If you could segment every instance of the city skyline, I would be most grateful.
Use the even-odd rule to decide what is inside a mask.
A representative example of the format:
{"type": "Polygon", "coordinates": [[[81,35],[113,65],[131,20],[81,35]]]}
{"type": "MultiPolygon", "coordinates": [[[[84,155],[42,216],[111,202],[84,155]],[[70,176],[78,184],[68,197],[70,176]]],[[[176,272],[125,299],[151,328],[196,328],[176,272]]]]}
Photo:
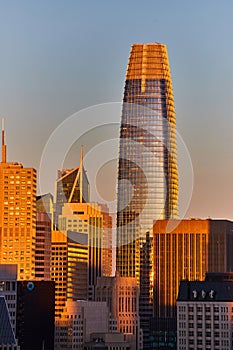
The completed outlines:
{"type": "Polygon", "coordinates": [[[224,6],[215,0],[191,3],[182,0],[161,2],[152,0],[110,3],[106,0],[83,2],[79,0],[42,0],[38,3],[28,0],[5,2],[0,0],[0,38],[1,42],[0,97],[2,123],[0,173],[0,306],[4,313],[1,320],[0,345],[12,348],[57,350],[61,348],[143,350],[175,348],[179,350],[216,347],[225,350],[233,345],[233,333],[221,331],[233,328],[233,318],[226,315],[233,307],[219,291],[231,287],[233,264],[233,214],[231,206],[233,175],[232,153],[233,149],[232,86],[233,81],[231,36],[233,3],[226,0],[224,6]],[[194,314],[193,300],[199,303],[194,314]]]}
{"type": "MultiPolygon", "coordinates": [[[[90,6],[71,1],[69,6],[63,6],[63,1],[35,4],[25,1],[20,4],[2,4],[1,32],[3,53],[2,58],[0,91],[1,113],[6,119],[10,161],[19,160],[27,166],[38,168],[42,150],[48,138],[55,128],[72,113],[91,105],[115,100],[120,102],[124,77],[124,72],[128,56],[128,47],[135,42],[163,42],[168,46],[174,89],[178,131],[183,138],[190,152],[194,170],[194,188],[192,200],[187,215],[194,217],[233,218],[231,207],[233,169],[231,163],[231,151],[233,147],[231,132],[233,128],[231,96],[231,83],[233,76],[230,68],[233,54],[230,44],[232,25],[230,14],[233,4],[227,0],[224,7],[216,1],[202,3],[188,4],[184,1],[169,5],[148,1],[148,7],[142,7],[141,2],[134,2],[134,16],[128,16],[126,11],[121,11],[121,4],[110,5],[104,1],[97,6],[94,2],[91,11],[90,6]],[[95,66],[91,67],[91,57],[90,52],[94,49],[95,66]],[[88,26],[84,22],[88,15],[92,24],[88,26]],[[144,25],[138,31],[137,26],[138,20],[144,25]],[[114,40],[114,48],[109,44],[114,40]],[[166,19],[166,26],[162,25],[166,19]]],[[[124,4],[127,11],[131,5],[124,4]]],[[[50,181],[52,190],[54,181],[50,181]]]]}

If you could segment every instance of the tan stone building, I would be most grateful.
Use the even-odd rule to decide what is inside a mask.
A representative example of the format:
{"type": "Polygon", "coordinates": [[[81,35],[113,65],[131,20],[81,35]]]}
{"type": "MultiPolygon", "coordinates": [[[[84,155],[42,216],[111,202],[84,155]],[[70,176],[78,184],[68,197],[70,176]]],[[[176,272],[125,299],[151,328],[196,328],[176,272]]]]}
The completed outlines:
{"type": "Polygon", "coordinates": [[[132,277],[124,277],[117,276],[113,277],[102,277],[97,279],[97,284],[95,288],[95,301],[106,301],[111,313],[112,317],[117,320],[117,331],[124,334],[126,339],[129,343],[132,349],[142,349],[142,334],[140,329],[139,306],[139,294],[138,290],[137,279],[132,277]]]}

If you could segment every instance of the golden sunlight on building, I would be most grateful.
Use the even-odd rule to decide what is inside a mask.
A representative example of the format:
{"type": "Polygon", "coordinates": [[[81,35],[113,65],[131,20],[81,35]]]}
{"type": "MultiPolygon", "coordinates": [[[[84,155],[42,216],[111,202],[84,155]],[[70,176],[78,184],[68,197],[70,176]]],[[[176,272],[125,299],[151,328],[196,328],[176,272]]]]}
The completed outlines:
{"type": "Polygon", "coordinates": [[[0,264],[18,264],[18,279],[29,279],[34,278],[35,266],[35,246],[36,224],[36,170],[32,168],[23,168],[22,164],[15,162],[6,162],[6,146],[4,140],[4,123],[2,123],[2,161],[0,164],[0,264]]]}

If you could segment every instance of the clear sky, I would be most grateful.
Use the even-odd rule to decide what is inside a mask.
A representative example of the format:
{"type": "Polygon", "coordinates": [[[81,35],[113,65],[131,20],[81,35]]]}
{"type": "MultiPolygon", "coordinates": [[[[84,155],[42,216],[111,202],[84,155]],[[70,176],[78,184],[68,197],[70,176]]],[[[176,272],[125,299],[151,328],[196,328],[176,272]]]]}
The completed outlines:
{"type": "Polygon", "coordinates": [[[8,159],[23,162],[25,166],[32,166],[38,169],[42,151],[46,142],[55,128],[70,115],[86,107],[106,102],[121,101],[126,68],[131,44],[143,42],[161,42],[167,45],[173,81],[178,130],[188,147],[193,164],[194,174],[194,187],[192,200],[187,215],[194,217],[233,218],[233,109],[232,105],[233,97],[233,19],[233,0],[200,0],[192,1],[182,0],[114,1],[44,0],[36,1],[0,0],[0,114],[5,116],[7,129],[8,159]]]}

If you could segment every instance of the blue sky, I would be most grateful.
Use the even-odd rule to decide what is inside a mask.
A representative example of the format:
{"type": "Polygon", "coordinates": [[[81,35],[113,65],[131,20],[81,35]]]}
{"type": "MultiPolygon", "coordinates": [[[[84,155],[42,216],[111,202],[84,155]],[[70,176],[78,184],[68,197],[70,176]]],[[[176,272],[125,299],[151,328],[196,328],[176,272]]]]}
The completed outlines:
{"type": "Polygon", "coordinates": [[[162,1],[80,1],[76,0],[6,1],[1,0],[0,5],[0,41],[1,45],[0,70],[0,114],[5,116],[7,129],[8,159],[20,161],[26,166],[32,166],[38,169],[43,147],[54,129],[69,116],[83,108],[106,102],[121,101],[125,74],[131,44],[139,42],[161,42],[167,44],[173,82],[178,129],[188,147],[194,167],[194,188],[192,200],[187,215],[195,217],[225,217],[233,219],[232,201],[233,197],[233,109],[232,105],[233,97],[233,46],[232,42],[233,24],[232,18],[233,4],[232,0],[162,1]]]}

